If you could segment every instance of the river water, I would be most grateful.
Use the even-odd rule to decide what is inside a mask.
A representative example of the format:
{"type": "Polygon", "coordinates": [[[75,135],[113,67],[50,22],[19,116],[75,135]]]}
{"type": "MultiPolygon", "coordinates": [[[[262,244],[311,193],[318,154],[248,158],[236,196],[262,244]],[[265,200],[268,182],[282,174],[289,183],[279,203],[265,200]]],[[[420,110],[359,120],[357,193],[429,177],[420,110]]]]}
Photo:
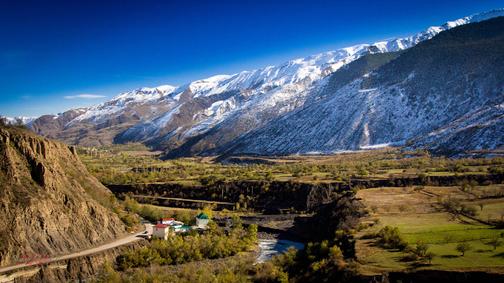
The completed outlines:
{"type": "Polygon", "coordinates": [[[256,260],[256,263],[261,263],[270,260],[274,256],[285,252],[291,247],[295,248],[299,250],[304,248],[304,244],[299,242],[281,239],[259,239],[259,250],[260,248],[259,254],[256,260]]]}

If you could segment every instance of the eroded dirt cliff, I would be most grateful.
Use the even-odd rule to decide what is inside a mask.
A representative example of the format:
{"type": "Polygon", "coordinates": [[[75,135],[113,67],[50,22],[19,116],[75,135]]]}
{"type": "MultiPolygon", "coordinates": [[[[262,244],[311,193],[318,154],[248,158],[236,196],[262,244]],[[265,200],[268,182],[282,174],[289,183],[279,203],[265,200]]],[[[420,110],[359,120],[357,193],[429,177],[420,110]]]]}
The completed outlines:
{"type": "Polygon", "coordinates": [[[125,233],[125,227],[117,215],[107,207],[112,195],[108,190],[89,174],[77,155],[75,149],[64,144],[48,140],[22,129],[1,127],[0,133],[0,266],[15,264],[22,261],[24,255],[52,256],[88,248],[115,239],[125,233]]]}

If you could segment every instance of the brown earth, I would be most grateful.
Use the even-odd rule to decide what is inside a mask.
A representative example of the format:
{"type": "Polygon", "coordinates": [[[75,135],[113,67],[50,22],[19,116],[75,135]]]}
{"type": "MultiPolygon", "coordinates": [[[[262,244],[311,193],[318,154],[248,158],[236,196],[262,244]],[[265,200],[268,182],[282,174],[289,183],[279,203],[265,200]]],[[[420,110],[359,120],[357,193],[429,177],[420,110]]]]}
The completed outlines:
{"type": "Polygon", "coordinates": [[[26,130],[1,127],[0,132],[0,216],[0,266],[12,265],[18,263],[27,255],[39,255],[43,257],[50,257],[92,247],[112,240],[125,234],[125,227],[117,215],[108,208],[112,195],[99,181],[90,175],[79,159],[74,148],[42,138],[26,130]]]}

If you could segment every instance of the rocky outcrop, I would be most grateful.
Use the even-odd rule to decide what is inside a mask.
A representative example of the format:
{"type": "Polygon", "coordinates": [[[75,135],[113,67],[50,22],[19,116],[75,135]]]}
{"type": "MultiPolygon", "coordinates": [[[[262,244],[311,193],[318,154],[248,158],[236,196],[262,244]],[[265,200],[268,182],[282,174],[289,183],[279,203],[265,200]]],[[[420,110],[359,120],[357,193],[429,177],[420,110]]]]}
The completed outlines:
{"type": "MultiPolygon", "coordinates": [[[[294,182],[240,181],[234,182],[218,182],[214,184],[203,186],[186,186],[172,183],[160,184],[109,185],[106,186],[115,194],[119,196],[127,194],[149,196],[155,197],[152,199],[140,199],[144,202],[151,202],[161,204],[164,202],[163,198],[174,198],[192,200],[198,200],[222,202],[226,202],[239,204],[241,208],[251,209],[269,214],[274,214],[282,212],[303,212],[310,211],[319,205],[331,202],[335,197],[340,189],[346,190],[348,187],[341,186],[337,183],[323,184],[314,184],[294,182]],[[161,197],[156,201],[154,198],[161,197]]],[[[177,203],[171,202],[171,206],[180,206],[181,202],[177,203]]]]}
{"type": "MultiPolygon", "coordinates": [[[[480,185],[499,184],[504,182],[504,174],[469,174],[465,175],[435,176],[404,177],[381,179],[352,179],[347,182],[319,183],[309,183],[274,181],[243,181],[219,182],[203,186],[190,186],[173,183],[129,184],[106,185],[117,196],[127,195],[148,196],[138,199],[143,202],[177,207],[198,208],[208,204],[183,201],[177,201],[177,199],[212,201],[216,202],[237,203],[250,209],[267,213],[312,211],[319,206],[332,202],[340,192],[347,191],[353,188],[400,187],[425,185],[434,186],[455,186],[465,183],[471,183],[480,185]],[[169,201],[165,198],[174,198],[169,201]]],[[[229,206],[223,207],[218,205],[217,208],[230,208],[229,206]]]]}
{"type": "Polygon", "coordinates": [[[27,131],[15,128],[0,128],[0,216],[0,266],[15,264],[26,254],[34,254],[46,256],[53,256],[87,248],[115,239],[125,232],[125,227],[116,214],[107,207],[112,195],[107,189],[88,173],[76,154],[76,150],[71,150],[67,145],[45,139],[27,131]]]}

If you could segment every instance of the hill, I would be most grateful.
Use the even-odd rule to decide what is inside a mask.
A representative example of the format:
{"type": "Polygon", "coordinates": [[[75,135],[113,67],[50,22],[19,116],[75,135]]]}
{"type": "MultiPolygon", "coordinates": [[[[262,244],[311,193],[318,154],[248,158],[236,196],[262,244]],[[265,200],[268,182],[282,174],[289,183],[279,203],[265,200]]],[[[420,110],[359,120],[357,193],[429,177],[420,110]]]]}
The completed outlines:
{"type": "Polygon", "coordinates": [[[93,177],[89,173],[78,157],[75,149],[58,142],[54,142],[38,136],[26,130],[13,127],[0,127],[0,216],[0,266],[18,263],[29,254],[39,257],[48,257],[88,248],[114,239],[125,233],[126,228],[117,215],[107,208],[109,202],[113,197],[110,192],[93,177]]]}

